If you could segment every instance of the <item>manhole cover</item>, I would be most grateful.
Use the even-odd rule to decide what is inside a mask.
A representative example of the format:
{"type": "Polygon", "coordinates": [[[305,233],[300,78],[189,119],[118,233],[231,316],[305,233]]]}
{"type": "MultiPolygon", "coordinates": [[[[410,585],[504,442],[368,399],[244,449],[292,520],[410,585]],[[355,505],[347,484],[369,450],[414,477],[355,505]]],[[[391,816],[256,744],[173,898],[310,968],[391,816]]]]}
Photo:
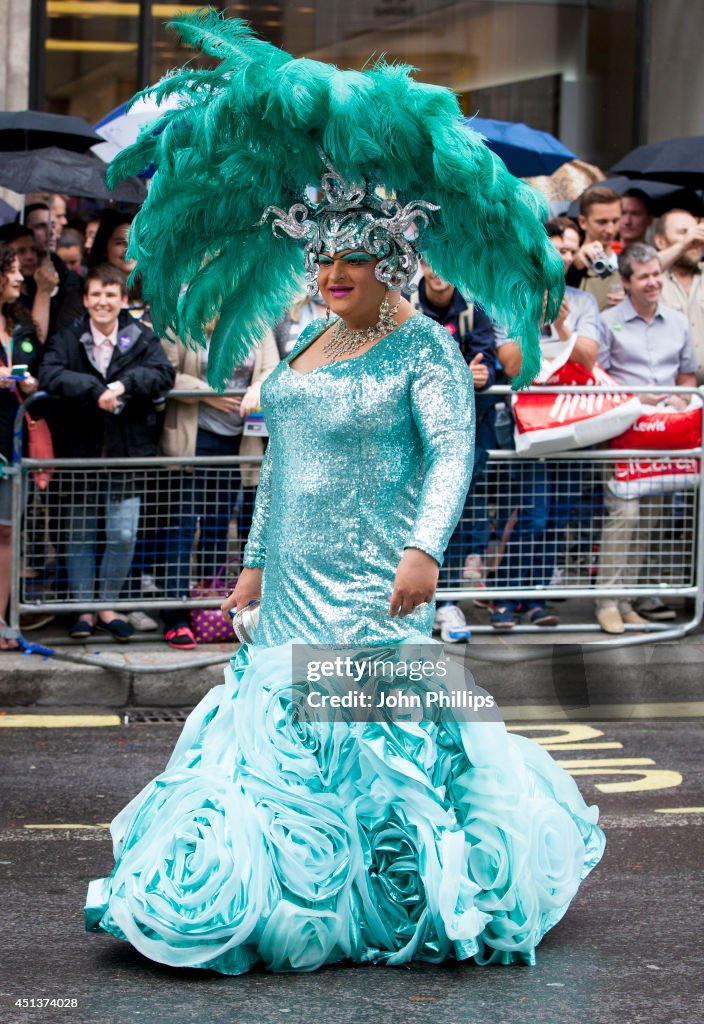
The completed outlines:
{"type": "Polygon", "coordinates": [[[124,712],[124,724],[184,724],[191,709],[187,708],[171,708],[167,709],[161,708],[149,708],[147,709],[130,709],[124,712]]]}

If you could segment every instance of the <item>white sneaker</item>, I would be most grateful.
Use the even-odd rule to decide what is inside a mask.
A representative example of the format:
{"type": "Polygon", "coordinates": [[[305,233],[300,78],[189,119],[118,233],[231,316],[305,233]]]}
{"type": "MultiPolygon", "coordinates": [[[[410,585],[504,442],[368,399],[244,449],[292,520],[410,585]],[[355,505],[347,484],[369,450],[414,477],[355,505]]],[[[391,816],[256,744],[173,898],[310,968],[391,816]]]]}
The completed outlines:
{"type": "Polygon", "coordinates": [[[481,583],[483,576],[483,564],[482,557],[477,554],[469,554],[465,561],[462,575],[464,580],[475,585],[481,583]]]}
{"type": "Polygon", "coordinates": [[[138,632],[150,632],[155,631],[159,628],[157,622],[147,614],[141,611],[135,611],[128,614],[126,618],[127,622],[138,632]]]}
{"type": "Polygon", "coordinates": [[[449,643],[468,642],[471,637],[471,631],[467,624],[464,614],[456,603],[446,602],[437,608],[433,625],[433,630],[440,633],[443,643],[449,643]]]}

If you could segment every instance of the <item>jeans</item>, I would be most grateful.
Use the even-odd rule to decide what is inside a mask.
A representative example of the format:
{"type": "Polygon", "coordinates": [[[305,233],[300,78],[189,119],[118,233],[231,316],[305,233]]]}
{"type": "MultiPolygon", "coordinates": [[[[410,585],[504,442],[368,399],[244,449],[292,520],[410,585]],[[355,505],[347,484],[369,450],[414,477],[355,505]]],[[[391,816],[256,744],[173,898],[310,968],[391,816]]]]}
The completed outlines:
{"type": "MultiPolygon", "coordinates": [[[[173,502],[176,507],[167,532],[166,548],[165,596],[172,599],[187,597],[190,589],[191,561],[197,526],[200,519],[200,575],[211,579],[227,562],[228,537],[230,525],[236,510],[241,478],[238,467],[197,468],[191,473],[181,472],[178,494],[173,502]]],[[[196,456],[230,456],[238,454],[242,435],[227,436],[200,429],[197,436],[196,456]]],[[[244,544],[251,526],[255,488],[243,488],[238,517],[238,536],[244,544]]],[[[162,617],[167,627],[187,623],[188,611],[172,609],[163,613],[162,617]]]]}
{"type": "Polygon", "coordinates": [[[566,562],[568,525],[577,531],[577,547],[584,544],[583,536],[587,538],[587,548],[600,512],[600,492],[594,490],[592,469],[587,462],[519,462],[504,470],[499,516],[503,533],[503,555],[496,573],[496,582],[501,586],[534,588],[548,586],[556,567],[566,562]]]}
{"type": "Polygon", "coordinates": [[[98,573],[97,584],[97,601],[112,602],[118,600],[130,569],[135,547],[139,521],[141,500],[139,495],[125,496],[124,484],[111,479],[98,492],[95,500],[89,504],[85,497],[82,501],[74,501],[68,512],[67,533],[68,546],[67,559],[67,570],[70,590],[74,599],[88,604],[95,599],[96,571],[96,552],[101,506],[104,502],[105,546],[98,573]]]}
{"type": "Polygon", "coordinates": [[[470,554],[483,555],[488,545],[490,537],[486,486],[488,451],[477,447],[475,451],[474,469],[471,484],[460,519],[448,543],[440,573],[440,584],[451,587],[463,586],[463,570],[466,557],[470,554]]]}
{"type": "Polygon", "coordinates": [[[448,543],[440,573],[440,585],[453,587],[464,586],[463,570],[466,557],[470,554],[483,555],[489,543],[490,531],[487,496],[487,472],[488,450],[497,446],[494,424],[494,402],[486,396],[478,395],[476,401],[477,423],[473,471],[471,484],[460,519],[448,543]]]}
{"type": "Polygon", "coordinates": [[[548,585],[554,568],[555,546],[548,534],[548,525],[551,501],[551,482],[549,468],[542,462],[516,462],[502,472],[501,505],[499,520],[503,525],[502,534],[503,554],[496,571],[495,581],[497,585],[514,589],[548,585]]]}

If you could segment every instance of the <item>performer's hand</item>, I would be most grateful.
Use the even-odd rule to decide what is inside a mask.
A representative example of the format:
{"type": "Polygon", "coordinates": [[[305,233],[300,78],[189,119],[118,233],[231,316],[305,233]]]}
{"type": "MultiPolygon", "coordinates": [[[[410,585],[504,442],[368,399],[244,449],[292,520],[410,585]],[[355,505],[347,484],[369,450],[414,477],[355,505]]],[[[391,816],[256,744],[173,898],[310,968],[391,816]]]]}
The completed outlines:
{"type": "Polygon", "coordinates": [[[245,567],[241,572],[234,589],[227,599],[221,605],[221,611],[226,613],[234,608],[238,611],[247,606],[251,600],[261,600],[261,590],[263,569],[255,567],[251,568],[245,567]]]}
{"type": "Polygon", "coordinates": [[[437,585],[439,574],[439,565],[431,556],[417,548],[407,548],[404,552],[397,569],[393,594],[390,601],[390,617],[398,616],[400,618],[411,613],[420,605],[429,603],[433,598],[437,585]]]}

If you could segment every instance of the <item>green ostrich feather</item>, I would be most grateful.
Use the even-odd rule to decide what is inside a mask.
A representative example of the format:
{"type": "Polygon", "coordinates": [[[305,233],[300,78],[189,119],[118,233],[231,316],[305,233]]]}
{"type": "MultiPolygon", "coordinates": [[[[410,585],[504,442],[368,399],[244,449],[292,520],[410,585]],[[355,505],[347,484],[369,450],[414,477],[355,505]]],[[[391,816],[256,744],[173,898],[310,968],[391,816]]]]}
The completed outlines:
{"type": "Polygon", "coordinates": [[[563,267],[539,220],[544,211],[540,195],[510,174],[478,134],[464,128],[457,99],[448,89],[413,81],[411,68],[381,61],[362,72],[342,71],[329,64],[293,57],[256,37],[246,23],[206,10],[171,22],[185,44],[200,48],[221,62],[214,70],[179,69],[148,91],[158,100],[177,95],[179,108],[167,110],[112,162],[108,176],[111,184],[152,164],[155,171],[147,200],[133,223],[129,245],[158,329],[204,346],[206,323],[219,315],[208,359],[209,382],[218,387],[301,293],[303,274],[303,251],[293,239],[274,237],[270,225],[259,221],[269,205],[286,209],[303,198],[307,186],[319,183],[323,170],[320,148],[345,179],[381,183],[404,203],[421,199],[439,205],[423,235],[422,250],[435,270],[488,312],[521,346],[524,361],[515,388],[529,384],[540,369],[539,324],[556,317],[564,289],[563,267]]]}

